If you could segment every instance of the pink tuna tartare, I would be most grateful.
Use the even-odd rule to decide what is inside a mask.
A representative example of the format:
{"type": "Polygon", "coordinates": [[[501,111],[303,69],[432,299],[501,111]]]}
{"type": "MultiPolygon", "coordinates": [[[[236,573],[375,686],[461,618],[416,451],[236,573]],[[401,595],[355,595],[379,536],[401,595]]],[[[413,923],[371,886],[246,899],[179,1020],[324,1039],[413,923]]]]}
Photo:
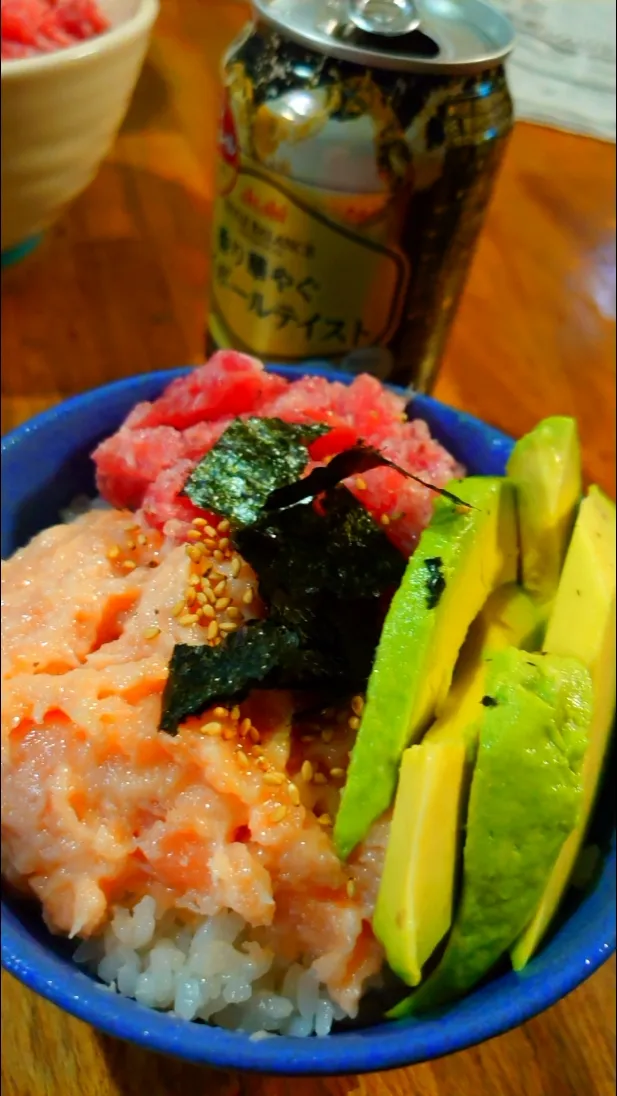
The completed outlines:
{"type": "Polygon", "coordinates": [[[76,44],[101,34],[109,28],[109,23],[94,0],[1,0],[1,52],[2,60],[26,58],[50,52],[76,44]]]}

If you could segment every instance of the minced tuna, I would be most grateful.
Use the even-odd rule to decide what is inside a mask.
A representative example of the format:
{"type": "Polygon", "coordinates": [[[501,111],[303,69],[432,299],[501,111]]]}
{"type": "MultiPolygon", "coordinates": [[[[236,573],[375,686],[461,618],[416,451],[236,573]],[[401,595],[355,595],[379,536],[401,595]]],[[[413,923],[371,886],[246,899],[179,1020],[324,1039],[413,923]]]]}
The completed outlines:
{"type": "MultiPolygon", "coordinates": [[[[290,422],[323,422],[331,425],[331,431],[311,446],[312,461],[320,463],[361,440],[377,448],[406,470],[439,487],[462,471],[452,457],[432,438],[426,424],[420,420],[406,421],[403,398],[387,389],[371,376],[359,374],[349,386],[312,375],[291,382],[265,371],[260,361],[234,351],[219,351],[205,365],[174,381],[155,402],[138,404],[115,434],[102,443],[94,453],[99,491],[112,505],[142,509],[147,521],[172,536],[182,537],[198,512],[181,492],[193,466],[209,451],[235,416],[277,417],[290,422]]],[[[386,466],[353,478],[346,484],[374,516],[382,522],[392,542],[409,555],[432,512],[433,492],[386,466]]]]}
{"type": "Polygon", "coordinates": [[[109,28],[109,22],[93,0],[1,0],[1,55],[3,60],[24,58],[50,52],[73,45],[101,34],[109,28]]]}

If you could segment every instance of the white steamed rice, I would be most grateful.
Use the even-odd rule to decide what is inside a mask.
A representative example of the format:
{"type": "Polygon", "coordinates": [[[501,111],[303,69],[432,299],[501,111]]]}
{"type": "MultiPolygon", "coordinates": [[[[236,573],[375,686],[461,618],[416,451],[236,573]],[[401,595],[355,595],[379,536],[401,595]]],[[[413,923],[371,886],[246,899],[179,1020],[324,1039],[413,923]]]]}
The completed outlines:
{"type": "Polygon", "coordinates": [[[145,896],[132,910],[118,907],[104,935],[79,944],[74,959],[90,969],[113,990],[152,1008],[169,1011],[186,1020],[210,1021],[229,1029],[239,1029],[256,1036],[276,1033],[297,1037],[328,1035],[334,1021],[343,1019],[346,1014],[331,998],[310,967],[295,963],[289,966],[280,961],[235,912],[224,912],[197,920],[192,928],[170,913],[158,918],[154,897],[145,896]]]}

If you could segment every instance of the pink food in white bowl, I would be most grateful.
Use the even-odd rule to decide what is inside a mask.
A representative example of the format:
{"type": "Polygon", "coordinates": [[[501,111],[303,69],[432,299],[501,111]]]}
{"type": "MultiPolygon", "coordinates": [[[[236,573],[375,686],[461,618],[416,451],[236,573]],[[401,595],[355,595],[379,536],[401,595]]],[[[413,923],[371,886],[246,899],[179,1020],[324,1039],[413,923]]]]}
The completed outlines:
{"type": "Polygon", "coordinates": [[[94,0],[1,0],[1,54],[3,60],[31,57],[77,44],[109,30],[110,22],[94,0]]]}

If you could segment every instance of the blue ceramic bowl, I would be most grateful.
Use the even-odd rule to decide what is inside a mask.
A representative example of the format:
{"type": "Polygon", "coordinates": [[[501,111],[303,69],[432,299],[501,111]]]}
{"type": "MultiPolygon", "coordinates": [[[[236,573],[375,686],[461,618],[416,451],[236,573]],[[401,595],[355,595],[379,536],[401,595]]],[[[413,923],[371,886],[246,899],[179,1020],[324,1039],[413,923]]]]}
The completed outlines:
{"type": "MultiPolygon", "coordinates": [[[[333,1074],[382,1070],[437,1058],[505,1032],[553,1004],[592,974],[615,950],[615,847],[611,796],[600,799],[595,819],[596,839],[607,842],[601,875],[586,893],[568,896],[558,927],[521,976],[510,971],[498,975],[441,1014],[425,1019],[408,1019],[340,1033],[324,1039],[273,1038],[255,1042],[245,1035],[177,1019],[111,993],[71,962],[72,945],[49,934],[33,907],[7,899],[2,902],[2,965],[33,990],[104,1032],[189,1061],[227,1068],[286,1074],[333,1074]]],[[[96,443],[115,429],[136,402],[155,398],[178,371],[133,377],[71,399],[20,427],[2,441],[2,557],[6,557],[37,531],[57,520],[59,511],[81,492],[93,492],[93,469],[88,457],[96,443]]],[[[474,418],[453,410],[428,397],[417,396],[410,405],[409,415],[426,419],[435,434],[472,472],[502,474],[512,441],[474,418]]],[[[316,366],[308,370],[344,381],[350,379],[316,366]]],[[[291,375],[283,366],[277,371],[291,375]]]]}

